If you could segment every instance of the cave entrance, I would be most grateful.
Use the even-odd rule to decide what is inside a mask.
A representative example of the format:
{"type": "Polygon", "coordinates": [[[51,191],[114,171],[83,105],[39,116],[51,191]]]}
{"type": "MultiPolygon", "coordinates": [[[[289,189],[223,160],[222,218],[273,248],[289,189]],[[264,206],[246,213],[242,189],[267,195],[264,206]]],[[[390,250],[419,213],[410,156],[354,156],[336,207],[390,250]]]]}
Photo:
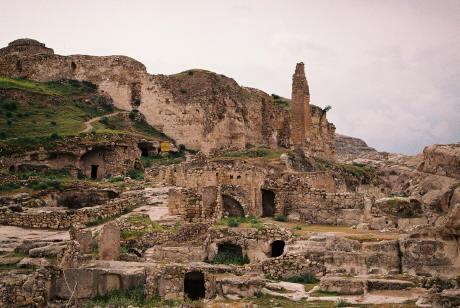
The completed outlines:
{"type": "Polygon", "coordinates": [[[205,285],[204,274],[201,272],[197,271],[193,271],[185,274],[184,283],[184,294],[189,298],[192,300],[197,300],[201,299],[205,297],[205,285]]]}
{"type": "Polygon", "coordinates": [[[275,240],[271,245],[271,257],[277,257],[281,256],[284,252],[285,242],[281,240],[275,240]]]}
{"type": "Polygon", "coordinates": [[[72,61],[71,64],[71,70],[74,71],[75,71],[77,67],[76,63],[72,61]]]}
{"type": "Polygon", "coordinates": [[[149,155],[149,151],[151,147],[151,146],[147,145],[149,144],[144,143],[140,143],[139,145],[138,143],[138,147],[141,152],[141,156],[144,157],[148,157],[149,155]]]}
{"type": "Polygon", "coordinates": [[[262,189],[262,212],[262,217],[273,217],[275,213],[275,194],[273,191],[269,190],[262,189]]]}
{"type": "Polygon", "coordinates": [[[240,203],[238,201],[231,197],[226,195],[222,195],[222,199],[223,209],[225,216],[234,217],[244,217],[244,210],[240,203]]]}
{"type": "Polygon", "coordinates": [[[97,179],[98,175],[98,169],[99,165],[91,165],[91,178],[93,179],[97,179]]]}

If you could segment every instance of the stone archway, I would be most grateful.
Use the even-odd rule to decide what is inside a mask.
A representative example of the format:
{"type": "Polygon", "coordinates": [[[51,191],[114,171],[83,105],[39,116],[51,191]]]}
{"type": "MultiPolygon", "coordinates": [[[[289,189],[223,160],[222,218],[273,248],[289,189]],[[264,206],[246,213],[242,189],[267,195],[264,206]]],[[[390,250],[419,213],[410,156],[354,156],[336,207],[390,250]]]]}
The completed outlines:
{"type": "Polygon", "coordinates": [[[243,208],[241,204],[235,199],[234,198],[227,195],[222,195],[222,206],[224,215],[232,217],[244,217],[245,213],[243,208]]]}
{"type": "Polygon", "coordinates": [[[262,194],[262,217],[273,217],[275,213],[275,194],[274,192],[270,190],[263,189],[261,190],[262,194]]]}
{"type": "Polygon", "coordinates": [[[204,298],[206,293],[205,284],[204,274],[202,272],[198,271],[193,271],[185,274],[184,281],[184,294],[189,298],[192,300],[198,300],[204,298]]]}

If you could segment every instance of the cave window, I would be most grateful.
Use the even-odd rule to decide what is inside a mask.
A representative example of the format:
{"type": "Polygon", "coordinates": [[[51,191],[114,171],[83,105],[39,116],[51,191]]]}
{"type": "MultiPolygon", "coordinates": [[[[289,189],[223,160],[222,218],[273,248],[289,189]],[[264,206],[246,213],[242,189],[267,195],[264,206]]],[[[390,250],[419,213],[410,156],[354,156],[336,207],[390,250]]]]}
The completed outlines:
{"type": "Polygon", "coordinates": [[[96,165],[91,165],[91,178],[93,179],[97,179],[98,175],[98,167],[100,166],[96,165]]]}
{"type": "Polygon", "coordinates": [[[262,217],[273,217],[275,213],[275,194],[273,191],[262,189],[262,217]]]}
{"type": "Polygon", "coordinates": [[[72,61],[71,64],[71,70],[74,71],[75,71],[77,67],[76,63],[72,61]]]}
{"type": "Polygon", "coordinates": [[[284,252],[285,242],[281,240],[277,240],[271,243],[271,257],[277,257],[281,256],[284,252]]]}
{"type": "Polygon", "coordinates": [[[22,72],[22,64],[20,60],[17,60],[16,65],[16,69],[18,72],[22,72]]]}
{"type": "Polygon", "coordinates": [[[244,210],[240,203],[238,201],[231,197],[226,195],[222,195],[222,201],[224,214],[227,216],[234,217],[244,217],[244,210]]]}
{"type": "Polygon", "coordinates": [[[197,300],[201,299],[205,297],[205,285],[204,274],[201,272],[197,271],[193,271],[185,274],[184,283],[184,294],[189,298],[192,300],[197,300]]]}

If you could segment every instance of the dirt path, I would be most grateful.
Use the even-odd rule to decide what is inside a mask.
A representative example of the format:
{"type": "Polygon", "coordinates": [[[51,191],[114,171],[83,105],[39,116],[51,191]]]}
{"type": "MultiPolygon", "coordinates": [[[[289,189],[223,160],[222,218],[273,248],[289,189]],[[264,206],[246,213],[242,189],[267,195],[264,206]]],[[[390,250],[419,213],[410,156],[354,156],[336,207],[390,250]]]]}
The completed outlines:
{"type": "Polygon", "coordinates": [[[97,117],[93,118],[89,120],[84,123],[85,125],[85,129],[80,132],[82,133],[86,133],[90,132],[93,128],[92,124],[100,120],[101,118],[106,117],[108,118],[109,117],[115,116],[121,113],[122,113],[122,111],[118,111],[113,113],[105,115],[104,115],[97,117]]]}

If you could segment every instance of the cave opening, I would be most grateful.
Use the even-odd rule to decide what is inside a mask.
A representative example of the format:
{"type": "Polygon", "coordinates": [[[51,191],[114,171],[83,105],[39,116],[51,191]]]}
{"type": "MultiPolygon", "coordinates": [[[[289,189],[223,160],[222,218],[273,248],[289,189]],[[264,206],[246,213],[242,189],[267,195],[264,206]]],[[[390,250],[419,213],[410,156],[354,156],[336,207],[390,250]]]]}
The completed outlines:
{"type": "Polygon", "coordinates": [[[205,297],[205,285],[204,274],[201,272],[197,271],[193,271],[185,274],[184,283],[184,294],[189,298],[192,300],[197,300],[201,299],[205,297]]]}
{"type": "Polygon", "coordinates": [[[285,242],[281,240],[275,240],[271,245],[271,257],[277,257],[281,256],[284,252],[285,242]]]}
{"type": "Polygon", "coordinates": [[[273,191],[269,190],[262,189],[262,217],[273,217],[275,213],[275,194],[273,191]]]}
{"type": "Polygon", "coordinates": [[[98,167],[100,166],[96,165],[91,165],[91,178],[93,179],[97,179],[98,175],[98,167]]]}

